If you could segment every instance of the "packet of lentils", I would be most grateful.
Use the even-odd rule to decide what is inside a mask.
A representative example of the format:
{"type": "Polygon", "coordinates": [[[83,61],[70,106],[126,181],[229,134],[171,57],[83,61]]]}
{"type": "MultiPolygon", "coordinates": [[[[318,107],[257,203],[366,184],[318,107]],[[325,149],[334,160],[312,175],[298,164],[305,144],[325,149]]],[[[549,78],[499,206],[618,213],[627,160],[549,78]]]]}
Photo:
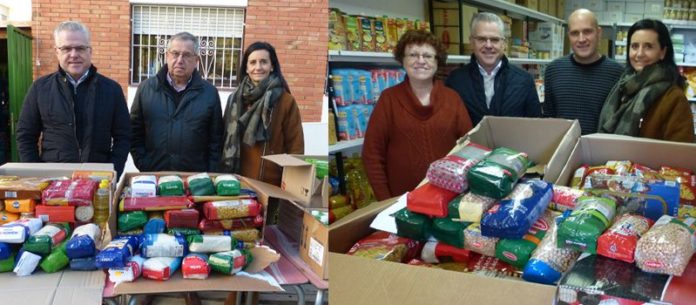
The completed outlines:
{"type": "Polygon", "coordinates": [[[103,269],[124,267],[138,246],[138,238],[131,236],[123,236],[111,241],[104,249],[97,254],[96,259],[96,264],[98,268],[103,269]]]}
{"type": "Polygon", "coordinates": [[[118,231],[128,231],[139,228],[143,227],[147,223],[148,219],[146,212],[142,211],[135,211],[129,212],[121,213],[118,218],[118,231]]]}
{"type": "Polygon", "coordinates": [[[181,235],[172,236],[167,234],[144,234],[140,249],[141,249],[141,255],[146,258],[155,257],[182,257],[187,254],[186,239],[181,235]]]}
{"type": "Polygon", "coordinates": [[[214,179],[214,183],[217,195],[222,196],[236,196],[240,194],[240,190],[241,188],[239,180],[233,175],[219,175],[214,179]]]}
{"type": "Polygon", "coordinates": [[[557,232],[559,227],[558,222],[566,218],[558,217],[551,225],[541,242],[533,252],[523,271],[523,279],[532,282],[547,284],[554,284],[560,279],[563,273],[569,270],[571,266],[576,260],[581,253],[572,248],[559,247],[559,243],[557,243],[557,232]]]}
{"type": "Polygon", "coordinates": [[[84,271],[88,271],[97,270],[96,263],[96,259],[95,255],[90,257],[86,257],[73,259],[70,259],[70,269],[73,270],[84,271]]]}
{"type": "Polygon", "coordinates": [[[101,230],[96,224],[90,223],[77,227],[74,231],[71,238],[66,245],[66,255],[71,259],[90,257],[96,255],[96,244],[101,238],[101,230]]]}
{"type": "Polygon", "coordinates": [[[207,173],[200,173],[198,174],[192,175],[186,178],[187,184],[190,192],[192,196],[206,196],[215,195],[215,187],[211,178],[207,173]]]}
{"type": "Polygon", "coordinates": [[[212,254],[209,259],[208,262],[212,270],[225,274],[233,275],[242,270],[249,264],[251,263],[252,259],[251,253],[246,250],[241,250],[235,249],[235,250],[212,254]]]}
{"type": "Polygon", "coordinates": [[[157,184],[159,196],[180,196],[184,195],[184,185],[183,180],[181,177],[174,175],[170,175],[168,176],[161,176],[158,180],[157,184]]]}
{"type": "Polygon", "coordinates": [[[65,240],[69,233],[70,229],[67,223],[49,223],[27,239],[24,245],[25,250],[40,255],[46,255],[50,253],[52,248],[65,240]]]}

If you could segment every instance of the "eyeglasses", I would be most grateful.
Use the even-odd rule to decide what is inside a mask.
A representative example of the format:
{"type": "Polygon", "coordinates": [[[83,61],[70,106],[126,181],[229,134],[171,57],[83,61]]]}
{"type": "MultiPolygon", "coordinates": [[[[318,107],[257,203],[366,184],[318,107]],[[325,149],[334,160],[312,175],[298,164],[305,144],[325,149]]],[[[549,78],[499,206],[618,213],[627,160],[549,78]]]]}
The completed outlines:
{"type": "Polygon", "coordinates": [[[78,53],[83,53],[87,51],[87,50],[91,48],[90,46],[64,46],[60,47],[55,47],[63,54],[68,54],[72,52],[74,50],[78,53]]]}
{"type": "Polygon", "coordinates": [[[496,44],[498,44],[505,40],[504,38],[500,37],[491,37],[477,36],[473,36],[473,39],[479,44],[485,44],[488,42],[495,45],[496,44]]]}
{"type": "Polygon", "coordinates": [[[181,57],[186,60],[194,58],[197,55],[189,52],[170,51],[166,52],[171,55],[173,58],[177,58],[181,57]]]}
{"type": "Polygon", "coordinates": [[[409,60],[415,61],[422,57],[425,61],[431,62],[434,61],[435,57],[435,55],[434,54],[426,53],[418,54],[420,53],[410,53],[405,55],[409,60]]]}

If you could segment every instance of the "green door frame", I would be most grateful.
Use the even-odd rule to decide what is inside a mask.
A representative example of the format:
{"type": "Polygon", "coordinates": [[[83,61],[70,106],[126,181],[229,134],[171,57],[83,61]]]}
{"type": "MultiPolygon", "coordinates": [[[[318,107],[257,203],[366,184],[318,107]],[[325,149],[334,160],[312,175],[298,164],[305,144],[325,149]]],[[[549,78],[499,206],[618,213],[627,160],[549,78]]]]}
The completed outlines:
{"type": "Polygon", "coordinates": [[[11,162],[19,162],[16,138],[16,129],[17,123],[24,99],[33,81],[32,50],[32,37],[27,33],[9,24],[7,27],[9,82],[10,107],[10,132],[11,162]]]}

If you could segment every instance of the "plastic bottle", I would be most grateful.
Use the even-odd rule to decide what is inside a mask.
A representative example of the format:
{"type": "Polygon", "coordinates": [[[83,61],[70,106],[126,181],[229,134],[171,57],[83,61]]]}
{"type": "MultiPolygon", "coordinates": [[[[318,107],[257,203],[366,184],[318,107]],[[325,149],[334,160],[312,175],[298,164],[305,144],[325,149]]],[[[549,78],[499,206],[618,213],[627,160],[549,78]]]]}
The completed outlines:
{"type": "Polygon", "coordinates": [[[94,199],[94,222],[103,229],[105,226],[109,215],[110,207],[110,200],[111,196],[110,187],[110,183],[108,179],[103,179],[100,183],[94,199]]]}

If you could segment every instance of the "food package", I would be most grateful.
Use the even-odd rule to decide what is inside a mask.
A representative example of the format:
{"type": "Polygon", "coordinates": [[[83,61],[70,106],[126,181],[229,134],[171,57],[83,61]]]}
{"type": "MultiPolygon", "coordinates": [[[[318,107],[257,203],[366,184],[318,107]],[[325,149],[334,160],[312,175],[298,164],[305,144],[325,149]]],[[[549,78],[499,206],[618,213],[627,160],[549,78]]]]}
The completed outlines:
{"type": "Polygon", "coordinates": [[[448,210],[448,203],[458,195],[457,193],[449,190],[438,187],[430,183],[426,183],[407,194],[407,207],[409,211],[436,217],[443,217],[447,216],[448,210]]]}
{"type": "Polygon", "coordinates": [[[557,238],[558,224],[559,219],[550,223],[550,227],[546,234],[532,254],[528,262],[524,268],[522,278],[527,281],[545,284],[554,284],[560,279],[563,273],[567,271],[579,256],[580,252],[573,249],[558,246],[557,238]]]}
{"type": "Polygon", "coordinates": [[[177,227],[197,228],[199,223],[199,214],[198,210],[194,209],[186,209],[182,210],[170,210],[166,211],[164,215],[164,219],[166,222],[166,226],[170,228],[177,227]]]}
{"type": "Polygon", "coordinates": [[[217,196],[236,196],[240,194],[240,190],[241,188],[240,183],[236,176],[232,175],[220,175],[215,177],[214,182],[217,196]]]}
{"type": "Polygon", "coordinates": [[[96,257],[94,256],[89,256],[91,257],[87,257],[72,259],[70,259],[69,264],[69,266],[71,270],[83,271],[90,271],[97,270],[96,263],[96,257]]]}
{"type": "Polygon", "coordinates": [[[144,261],[143,266],[142,277],[155,280],[164,281],[169,280],[172,275],[178,270],[181,265],[182,257],[153,257],[144,261]]]}
{"type": "Polygon", "coordinates": [[[166,230],[166,225],[165,220],[164,220],[160,218],[152,218],[148,220],[148,222],[144,225],[143,229],[143,233],[146,234],[155,234],[164,233],[166,230]]]}
{"type": "Polygon", "coordinates": [[[189,246],[189,251],[199,253],[212,253],[230,251],[233,249],[238,248],[237,240],[230,236],[220,235],[222,236],[200,235],[189,235],[187,239],[189,246]]]}
{"type": "MultiPolygon", "coordinates": [[[[255,228],[245,228],[247,229],[242,229],[229,231],[229,234],[225,232],[225,235],[230,235],[239,242],[249,243],[253,243],[260,239],[261,235],[259,230],[255,228]]],[[[215,232],[210,232],[213,233],[215,232]]]]}
{"type": "Polygon", "coordinates": [[[134,236],[139,238],[140,235],[143,234],[143,229],[141,228],[137,229],[135,229],[128,231],[118,231],[118,235],[121,236],[134,236]]]}
{"type": "Polygon", "coordinates": [[[141,254],[144,258],[159,257],[182,257],[187,254],[186,239],[180,235],[173,236],[166,234],[144,234],[143,239],[140,246],[141,254]]]}
{"type": "Polygon", "coordinates": [[[101,269],[116,268],[121,268],[126,266],[126,264],[133,255],[138,246],[138,239],[133,236],[124,236],[113,240],[101,251],[96,256],[96,266],[101,269]]]}
{"type": "Polygon", "coordinates": [[[6,199],[4,204],[5,208],[5,211],[13,213],[17,213],[34,212],[36,205],[35,200],[31,199],[6,199]]]}
{"type": "Polygon", "coordinates": [[[470,187],[472,193],[497,199],[501,199],[510,193],[518,179],[523,176],[526,171],[529,161],[526,153],[522,153],[508,148],[496,148],[483,160],[470,169],[467,175],[470,187]]]}
{"type": "Polygon", "coordinates": [[[13,243],[22,243],[30,236],[39,230],[40,230],[43,225],[42,221],[37,218],[30,218],[26,219],[20,219],[0,226],[0,242],[13,243]]]}
{"type": "Polygon", "coordinates": [[[436,218],[432,220],[431,233],[437,240],[450,245],[460,248],[464,248],[464,230],[472,223],[464,222],[454,221],[448,218],[436,218]]]}
{"type": "Polygon", "coordinates": [[[184,257],[182,263],[182,273],[184,279],[200,279],[204,280],[208,277],[211,271],[211,268],[207,261],[208,261],[208,255],[204,254],[196,253],[192,253],[184,257]]]}
{"type": "Polygon", "coordinates": [[[662,166],[660,170],[660,174],[665,180],[674,181],[678,182],[680,186],[680,203],[683,205],[696,205],[696,176],[692,171],[683,169],[673,168],[675,167],[662,166]]]}
{"type": "Polygon", "coordinates": [[[70,239],[66,245],[66,254],[70,259],[74,259],[95,256],[97,251],[96,246],[101,239],[101,231],[99,227],[93,223],[89,223],[78,227],[74,230],[70,239]]]}
{"type": "Polygon", "coordinates": [[[558,185],[553,185],[553,197],[552,201],[549,205],[549,208],[561,212],[568,210],[574,210],[576,206],[578,198],[584,194],[584,191],[574,188],[558,185]]]}
{"type": "Polygon", "coordinates": [[[77,179],[73,180],[54,180],[42,193],[42,204],[47,205],[60,205],[83,206],[92,205],[95,193],[98,187],[98,182],[87,179],[77,179]]]}
{"type": "Polygon", "coordinates": [[[609,229],[598,238],[597,245],[597,254],[614,259],[621,260],[630,263],[634,263],[634,255],[637,243],[641,236],[646,233],[652,224],[651,220],[643,216],[638,215],[624,214],[619,217],[609,229]]]}
{"type": "Polygon", "coordinates": [[[170,235],[175,235],[179,234],[183,236],[187,236],[192,235],[199,234],[202,232],[198,229],[192,228],[168,228],[167,233],[170,235]]]}
{"type": "Polygon", "coordinates": [[[9,244],[1,242],[0,243],[0,260],[2,260],[6,259],[10,257],[12,253],[12,249],[10,248],[9,244]]]}
{"type": "Polygon", "coordinates": [[[159,196],[181,196],[185,195],[184,190],[184,185],[183,180],[181,177],[174,175],[169,175],[167,176],[162,176],[158,178],[157,184],[158,192],[159,196]]]}
{"type": "Polygon", "coordinates": [[[91,222],[94,216],[94,208],[91,204],[86,206],[79,206],[75,208],[75,219],[79,222],[91,222]]]}
{"type": "Polygon", "coordinates": [[[32,253],[27,251],[23,251],[20,256],[14,269],[14,273],[18,276],[24,276],[31,275],[37,267],[41,259],[41,256],[32,253]]]}
{"type": "Polygon", "coordinates": [[[631,175],[634,175],[644,180],[664,180],[664,177],[661,176],[660,172],[656,170],[641,164],[635,163],[637,164],[634,164],[631,170],[631,175]]]}
{"type": "Polygon", "coordinates": [[[192,196],[206,196],[215,195],[215,187],[213,181],[207,173],[201,173],[193,175],[186,178],[188,188],[192,196]]]}
{"type": "Polygon", "coordinates": [[[696,237],[694,233],[696,229],[696,218],[679,219],[664,214],[654,225],[648,232],[644,234],[637,244],[635,255],[636,265],[642,270],[648,272],[681,276],[690,260],[696,248],[696,237]]]}
{"type": "Polygon", "coordinates": [[[35,209],[35,213],[36,217],[41,219],[44,223],[53,222],[62,222],[75,223],[75,206],[57,206],[41,205],[37,205],[35,209]]]}
{"type": "Polygon", "coordinates": [[[118,220],[118,231],[128,231],[139,228],[143,227],[147,222],[148,218],[147,214],[143,211],[134,211],[132,212],[120,213],[118,220]]]}
{"type": "Polygon", "coordinates": [[[203,212],[206,219],[213,220],[218,220],[239,218],[246,217],[254,217],[261,214],[261,205],[254,199],[240,199],[238,200],[229,200],[219,201],[205,202],[203,206],[203,212]]]}
{"type": "Polygon", "coordinates": [[[172,196],[168,197],[125,197],[119,204],[119,211],[160,211],[191,208],[194,204],[188,197],[182,196],[172,196]]]}
{"type": "Polygon", "coordinates": [[[572,248],[579,251],[596,254],[597,238],[609,227],[613,220],[616,212],[616,206],[614,201],[608,198],[584,196],[579,198],[577,208],[559,225],[557,241],[559,246],[572,248]]]}
{"type": "Polygon", "coordinates": [[[335,8],[330,8],[329,23],[329,50],[347,50],[346,41],[345,24],[344,26],[343,17],[341,11],[335,8]]]}
{"type": "Polygon", "coordinates": [[[610,160],[605,163],[606,164],[604,165],[613,170],[614,174],[618,175],[625,176],[629,175],[633,166],[632,162],[627,160],[621,161],[610,160]]]}
{"type": "Polygon", "coordinates": [[[209,257],[208,264],[210,265],[211,269],[217,272],[225,274],[232,275],[242,270],[251,263],[252,259],[251,253],[246,250],[242,250],[234,249],[236,250],[229,251],[213,254],[209,257]]]}
{"type": "Polygon", "coordinates": [[[430,235],[430,231],[432,220],[428,217],[421,214],[410,212],[407,208],[403,208],[394,214],[397,230],[397,235],[403,237],[416,240],[426,240],[430,235]]]}
{"type": "Polygon", "coordinates": [[[42,260],[39,265],[44,272],[49,273],[53,273],[59,271],[63,269],[69,265],[69,259],[65,253],[64,249],[60,247],[56,247],[51,251],[49,255],[42,260]]]}
{"type": "Polygon", "coordinates": [[[70,229],[67,223],[49,223],[28,238],[24,245],[24,250],[41,255],[46,255],[50,253],[53,248],[65,240],[70,233],[70,229]]]}
{"type": "Polygon", "coordinates": [[[582,187],[584,184],[584,179],[587,173],[587,171],[589,167],[588,165],[582,165],[577,169],[575,170],[572,178],[571,179],[570,187],[574,189],[578,189],[582,187]]]}
{"type": "Polygon", "coordinates": [[[131,257],[124,267],[114,268],[108,268],[109,280],[116,284],[124,282],[132,282],[139,278],[142,274],[143,264],[146,260],[139,255],[134,255],[136,256],[131,257]]]}
{"type": "Polygon", "coordinates": [[[655,221],[665,214],[673,216],[677,215],[679,206],[679,197],[680,189],[679,184],[673,181],[645,181],[635,176],[595,175],[586,178],[585,185],[585,191],[589,192],[595,195],[611,198],[616,201],[617,207],[617,214],[624,214],[629,213],[643,215],[655,221]]]}
{"type": "Polygon", "coordinates": [[[448,217],[452,218],[453,220],[467,222],[480,222],[483,213],[489,209],[496,201],[495,199],[483,196],[476,195],[470,192],[462,196],[454,199],[448,204],[448,217]]]}
{"type": "Polygon", "coordinates": [[[249,217],[233,219],[221,220],[213,220],[203,219],[199,222],[198,227],[201,231],[222,230],[236,230],[244,228],[259,228],[263,226],[263,215],[258,215],[254,217],[249,217]]]}
{"type": "Polygon", "coordinates": [[[496,246],[500,238],[493,237],[489,237],[482,235],[479,223],[471,223],[464,231],[464,236],[465,248],[480,254],[488,256],[495,256],[496,250],[496,246]]]}
{"type": "Polygon", "coordinates": [[[357,51],[361,51],[361,47],[360,30],[358,22],[358,17],[354,15],[344,15],[345,26],[346,36],[346,44],[348,48],[345,50],[357,51]]]}
{"type": "Polygon", "coordinates": [[[466,179],[466,175],[469,169],[482,160],[491,150],[487,148],[473,143],[469,143],[456,153],[446,156],[431,163],[426,174],[426,176],[431,184],[458,193],[462,193],[468,189],[468,182],[466,179]]]}
{"type": "Polygon", "coordinates": [[[157,186],[156,182],[157,180],[156,176],[152,175],[138,175],[131,177],[130,181],[131,193],[131,197],[156,197],[157,191],[157,186]]]}
{"type": "Polygon", "coordinates": [[[13,271],[13,269],[15,265],[15,253],[11,253],[8,257],[4,259],[0,259],[0,273],[8,272],[13,271]]]}
{"type": "Polygon", "coordinates": [[[421,254],[421,258],[424,262],[429,263],[441,263],[445,258],[452,261],[464,263],[468,262],[470,255],[470,251],[456,247],[440,242],[431,240],[425,243],[422,250],[421,254]]]}
{"type": "Polygon", "coordinates": [[[540,180],[530,180],[530,181],[519,183],[507,197],[495,205],[484,214],[481,220],[481,233],[486,236],[513,239],[520,239],[528,232],[530,228],[542,214],[547,207],[553,195],[551,183],[540,180]]]}
{"type": "Polygon", "coordinates": [[[488,256],[477,253],[471,253],[470,257],[466,265],[466,271],[470,273],[490,277],[518,280],[520,276],[518,270],[509,264],[495,257],[488,256]]]}
{"type": "Polygon", "coordinates": [[[418,254],[420,243],[414,240],[397,236],[388,232],[378,231],[362,239],[352,246],[347,255],[358,256],[378,260],[397,262],[406,262],[412,259],[418,254]]]}
{"type": "Polygon", "coordinates": [[[20,216],[19,214],[7,212],[8,211],[0,211],[0,225],[1,225],[18,220],[20,216]]]}
{"type": "Polygon", "coordinates": [[[41,192],[50,184],[51,180],[46,178],[34,177],[3,176],[0,180],[0,198],[7,199],[15,199],[20,198],[40,200],[41,198],[41,192]]]}
{"type": "Polygon", "coordinates": [[[526,264],[531,256],[531,255],[548,231],[552,222],[559,216],[559,213],[548,210],[545,210],[541,217],[536,221],[522,239],[501,239],[496,246],[496,257],[505,262],[508,263],[517,268],[523,268],[526,264]]]}

